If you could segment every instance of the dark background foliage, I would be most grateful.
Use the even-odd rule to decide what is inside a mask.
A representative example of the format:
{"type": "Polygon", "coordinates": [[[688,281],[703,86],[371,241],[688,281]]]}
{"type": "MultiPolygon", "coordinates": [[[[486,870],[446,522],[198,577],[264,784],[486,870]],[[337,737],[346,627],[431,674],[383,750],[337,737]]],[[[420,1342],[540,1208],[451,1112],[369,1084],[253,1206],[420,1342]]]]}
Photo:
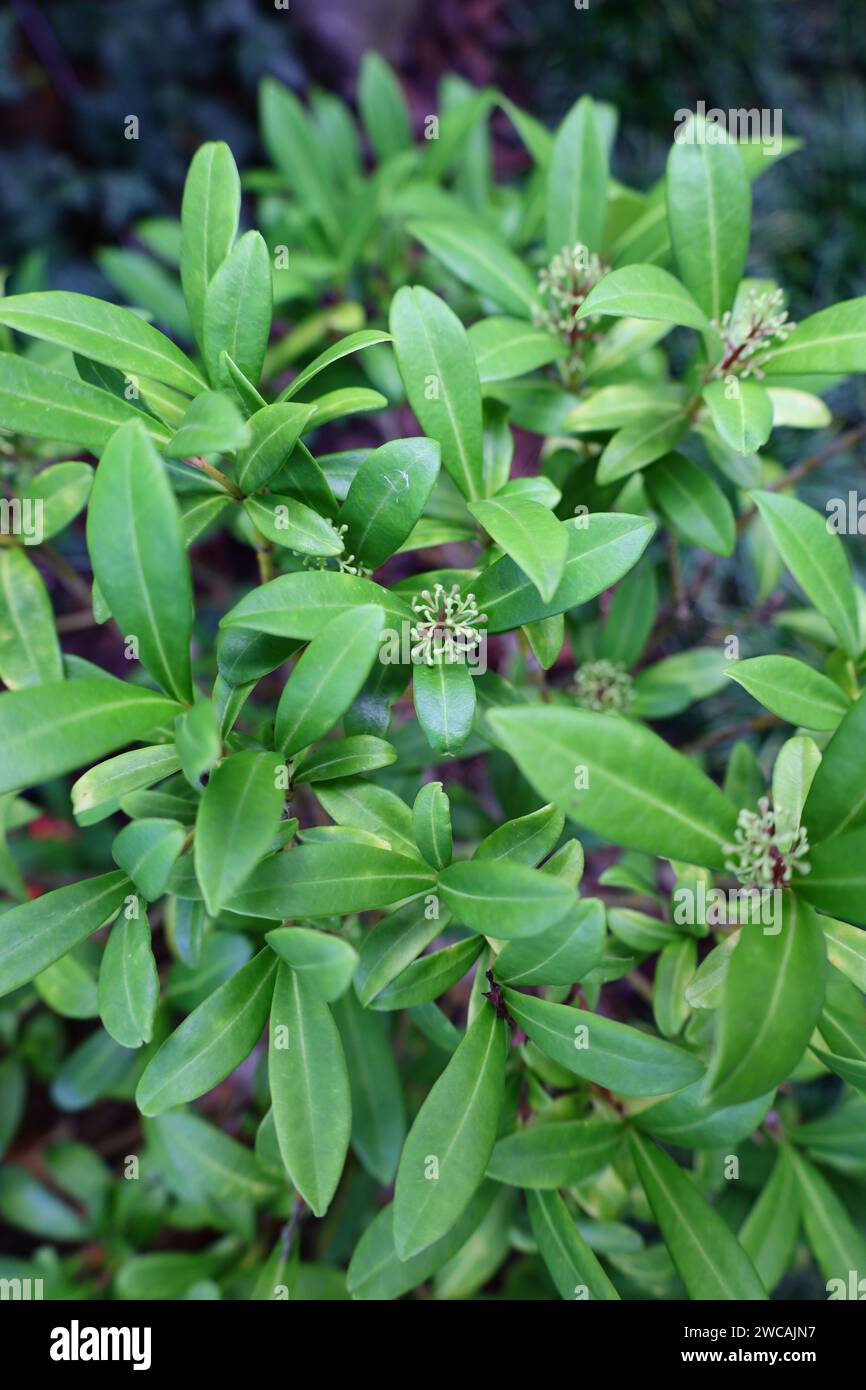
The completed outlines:
{"type": "Polygon", "coordinates": [[[752,270],[778,275],[792,290],[794,310],[866,292],[866,194],[861,174],[866,161],[866,99],[862,1],[842,0],[821,7],[808,0],[763,0],[759,5],[717,0],[590,0],[584,11],[568,0],[294,0],[284,10],[271,0],[12,0],[0,22],[0,263],[14,267],[28,251],[44,256],[51,283],[88,290],[96,286],[86,258],[93,248],[121,236],[136,216],[177,209],[187,161],[203,138],[226,138],[241,167],[262,158],[256,123],[256,83],[267,72],[301,90],[311,81],[352,97],[360,54],[376,46],[397,66],[419,124],[434,105],[436,85],[443,72],[454,69],[476,84],[495,83],[550,123],[584,90],[618,105],[622,117],[614,172],[642,187],[662,171],[676,110],[703,99],[708,106],[782,109],[784,132],[804,139],[806,148],[759,184],[752,270]],[[140,117],[141,139],[125,140],[122,122],[132,112],[140,117]]]}

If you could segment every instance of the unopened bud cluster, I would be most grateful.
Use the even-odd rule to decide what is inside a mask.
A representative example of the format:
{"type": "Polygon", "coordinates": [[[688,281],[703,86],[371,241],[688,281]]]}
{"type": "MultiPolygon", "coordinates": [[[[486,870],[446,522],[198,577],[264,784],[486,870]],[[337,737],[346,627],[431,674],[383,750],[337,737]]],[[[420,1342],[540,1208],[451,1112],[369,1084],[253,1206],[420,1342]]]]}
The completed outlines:
{"type": "Polygon", "coordinates": [[[725,853],[736,856],[724,865],[745,886],[755,888],[782,888],[788,886],[795,871],[800,874],[808,874],[810,866],[804,857],[810,852],[806,827],[797,824],[795,816],[783,806],[773,807],[765,796],[758,801],[758,813],[744,808],[739,812],[734,844],[724,846],[725,853]]]}
{"type": "Polygon", "coordinates": [[[583,333],[587,323],[596,321],[599,316],[595,315],[588,320],[581,316],[580,310],[585,298],[606,272],[607,267],[580,242],[571,247],[564,246],[538,274],[538,287],[543,303],[533,310],[533,323],[573,346],[583,333]]]}
{"type": "Polygon", "coordinates": [[[762,366],[770,352],[786,340],[797,325],[789,320],[782,290],[760,292],[752,286],[741,307],[732,312],[727,310],[720,321],[712,320],[713,325],[722,336],[725,346],[724,354],[712,373],[720,377],[731,372],[744,378],[751,376],[763,377],[762,366]]]}
{"type": "Polygon", "coordinates": [[[614,712],[627,713],[634,702],[633,681],[622,662],[600,659],[593,662],[585,663],[578,669],[575,679],[575,690],[577,702],[582,708],[605,713],[614,712]]]}
{"type": "Polygon", "coordinates": [[[479,611],[474,594],[470,593],[463,597],[459,585],[455,583],[448,591],[441,583],[437,583],[432,591],[426,589],[412,599],[412,608],[419,620],[411,629],[412,642],[416,644],[413,650],[413,658],[431,666],[440,658],[450,663],[456,662],[481,641],[483,635],[476,625],[487,621],[487,615],[479,611]]]}

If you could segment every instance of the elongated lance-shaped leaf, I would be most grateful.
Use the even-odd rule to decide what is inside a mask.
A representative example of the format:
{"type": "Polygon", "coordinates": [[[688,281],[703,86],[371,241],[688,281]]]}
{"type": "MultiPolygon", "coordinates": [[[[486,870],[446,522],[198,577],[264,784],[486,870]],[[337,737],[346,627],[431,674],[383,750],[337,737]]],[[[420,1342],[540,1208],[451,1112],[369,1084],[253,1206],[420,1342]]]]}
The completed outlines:
{"type": "Polygon", "coordinates": [[[211,774],[198,811],[194,849],[196,872],[209,913],[215,917],[270,847],[279,825],[285,801],[285,793],[279,783],[279,771],[283,764],[278,755],[247,750],[228,758],[211,774]]]}
{"type": "Polygon", "coordinates": [[[678,275],[708,316],[719,323],[725,310],[730,308],[744,270],[749,241],[751,198],[750,182],[738,147],[726,138],[708,143],[706,125],[695,115],[678,131],[667,162],[666,181],[667,218],[678,275]]]}
{"type": "Polygon", "coordinates": [[[206,384],[197,370],[181,350],[164,335],[130,310],[89,296],[68,291],[44,291],[11,296],[0,302],[0,322],[19,331],[52,342],[124,372],[151,378],[190,394],[197,394],[206,384]]]}
{"type": "Polygon", "coordinates": [[[561,1298],[571,1300],[619,1300],[619,1295],[594,1254],[579,1232],[558,1192],[529,1190],[526,1196],[532,1229],[542,1256],[561,1298]]]}
{"type": "Polygon", "coordinates": [[[311,643],[299,660],[283,691],[276,713],[275,736],[279,748],[287,755],[297,752],[328,732],[351,704],[361,688],[379,649],[385,618],[382,608],[375,604],[361,607],[335,617],[311,643]]]}
{"type": "Polygon", "coordinates": [[[351,1106],[349,1082],[340,1036],[327,1005],[290,966],[279,964],[270,1019],[269,1054],[269,1079],[277,1138],[281,1154],[292,1181],[317,1216],[322,1216],[329,1206],[341,1174],[349,1142],[351,1123],[351,1106]]]}
{"type": "Polygon", "coordinates": [[[606,150],[597,125],[594,102],[589,96],[581,96],[563,121],[554,140],[547,172],[545,211],[546,244],[548,257],[581,244],[592,252],[599,251],[604,225],[608,171],[606,150]]]}
{"type": "Polygon", "coordinates": [[[63,679],[63,662],[50,601],[43,580],[22,549],[18,547],[0,551],[0,677],[11,690],[63,679]]]}
{"type": "Polygon", "coordinates": [[[182,536],[179,511],[162,463],[142,426],[136,422],[122,427],[112,438],[97,469],[88,511],[88,548],[98,584],[126,639],[136,639],[139,657],[167,692],[186,702],[192,698],[190,643],[192,624],[192,588],[188,558],[182,536]]]}
{"type": "Polygon", "coordinates": [[[539,1049],[570,1072],[620,1093],[644,1096],[668,1094],[679,1090],[700,1077],[704,1069],[701,1060],[683,1049],[639,1030],[585,1010],[554,1003],[506,988],[502,991],[510,1013],[539,1049]]]}
{"type": "Polygon", "coordinates": [[[744,925],[728,968],[717,1026],[716,1046],[706,1083],[706,1094],[714,1105],[735,1105],[763,1095],[790,1075],[804,1053],[823,1005],[826,973],[824,940],[814,910],[787,891],[776,895],[782,899],[780,919],[768,928],[753,924],[744,925]]]}
{"type": "Polygon", "coordinates": [[[800,1201],[790,1149],[781,1145],[770,1176],[740,1229],[738,1237],[742,1246],[751,1259],[766,1289],[771,1293],[788,1268],[796,1244],[800,1223],[800,1201]]]}
{"type": "Polygon", "coordinates": [[[150,690],[132,686],[108,676],[57,681],[0,695],[0,746],[4,751],[0,767],[0,792],[19,789],[58,776],[136,740],[181,712],[178,703],[150,690]]]}
{"type": "Polygon", "coordinates": [[[463,1212],[483,1178],[494,1145],[503,1093],[506,1050],[505,1025],[491,1006],[480,1011],[422,1106],[406,1140],[397,1176],[394,1205],[394,1235],[397,1253],[406,1260],[445,1236],[463,1212]]]}
{"type": "Polygon", "coordinates": [[[542,599],[537,587],[510,555],[504,556],[484,571],[473,588],[479,609],[486,614],[485,630],[495,633],[540,620],[568,610],[586,601],[616,582],[637,562],[652,537],[654,524],[645,518],[618,514],[597,513],[578,517],[567,526],[568,547],[561,580],[548,602],[542,599]]]}
{"type": "Polygon", "coordinates": [[[765,1300],[767,1293],[750,1259],[723,1218],[706,1201],[691,1176],[649,1139],[632,1130],[629,1141],[632,1158],[673,1262],[692,1299],[740,1300],[765,1300]]]}
{"type": "Polygon", "coordinates": [[[495,734],[540,795],[558,805],[573,820],[620,843],[651,853],[719,869],[723,869],[736,826],[736,810],[722,792],[693,764],[648,729],[629,719],[584,710],[548,708],[499,708],[486,717],[495,734]]]}
{"type": "Polygon", "coordinates": [[[116,871],[53,890],[34,900],[12,908],[0,916],[0,994],[7,994],[34,977],[85,939],[115,913],[132,887],[126,875],[116,871]]]}
{"type": "Polygon", "coordinates": [[[143,1115],[154,1115],[194,1099],[215,1087],[249,1055],[261,1035],[270,1007],[277,961],[267,947],[222,984],[188,1015],[162,1045],[146,1067],[136,1089],[136,1102],[143,1115]]]}
{"type": "Polygon", "coordinates": [[[172,432],[155,419],[145,416],[132,404],[88,383],[11,353],[3,352],[0,356],[0,424],[9,430],[51,439],[60,439],[98,453],[121,424],[142,419],[149,434],[158,441],[166,442],[172,432]]]}
{"type": "Polygon", "coordinates": [[[182,237],[181,241],[180,270],[184,296],[195,336],[201,345],[205,301],[208,285],[230,250],[237,232],[241,195],[240,178],[230,149],[224,142],[208,142],[200,147],[191,161],[184,188],[181,216],[182,237]]]}
{"type": "Polygon", "coordinates": [[[443,300],[422,287],[402,287],[392,301],[390,323],[398,365],[410,403],[426,434],[440,444],[443,465],[465,497],[473,501],[483,495],[483,465],[480,381],[472,350],[461,322],[443,300]]]}

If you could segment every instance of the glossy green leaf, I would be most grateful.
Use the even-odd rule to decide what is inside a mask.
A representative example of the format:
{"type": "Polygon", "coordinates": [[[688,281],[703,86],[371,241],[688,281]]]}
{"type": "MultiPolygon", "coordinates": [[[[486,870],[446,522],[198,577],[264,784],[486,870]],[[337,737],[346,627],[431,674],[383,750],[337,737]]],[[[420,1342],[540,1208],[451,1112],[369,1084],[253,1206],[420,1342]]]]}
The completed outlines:
{"type": "Polygon", "coordinates": [[[115,838],[112,848],[112,855],[116,863],[133,882],[136,888],[148,902],[163,896],[173,865],[181,851],[186,835],[184,827],[174,820],[153,818],[136,820],[124,827],[115,838]]]}
{"type": "Polygon", "coordinates": [[[274,403],[257,410],[249,419],[250,440],[247,447],[239,456],[236,467],[236,478],[238,485],[244,492],[251,493],[266,484],[283,466],[289,458],[300,435],[314,413],[314,406],[303,403],[274,403]]]}
{"type": "Polygon", "coordinates": [[[487,1175],[497,1181],[529,1189],[569,1188],[607,1166],[617,1154],[623,1139],[623,1128],[620,1123],[596,1119],[535,1123],[506,1136],[497,1142],[488,1166],[487,1175]]]}
{"type": "Polygon", "coordinates": [[[708,331],[710,327],[708,319],[689,291],[671,274],[659,267],[650,265],[630,265],[609,272],[589,293],[580,308],[584,316],[595,314],[653,320],[708,331]]]}
{"type": "Polygon", "coordinates": [[[306,387],[307,383],[333,363],[353,353],[378,344],[391,341],[391,335],[379,329],[362,329],[355,333],[350,334],[327,347],[299,372],[280,394],[279,401],[288,401],[306,387]]]}
{"type": "Polygon", "coordinates": [[[747,381],[732,376],[724,380],[712,381],[703,388],[703,398],[709,409],[711,418],[722,440],[739,454],[752,455],[765,444],[773,427],[773,407],[767,392],[759,382],[747,381]]]}
{"type": "Polygon", "coordinates": [[[142,910],[133,915],[121,914],[112,926],[102,957],[99,978],[99,1012],[104,1026],[112,1038],[125,1047],[136,1048],[151,1040],[156,1009],[159,999],[159,979],[151,945],[151,936],[147,917],[142,910]]]}
{"type": "Polygon", "coordinates": [[[525,375],[566,355],[567,347],[544,329],[534,327],[523,318],[497,316],[479,320],[468,329],[469,336],[481,383],[508,380],[525,375]]]}
{"type": "Polygon", "coordinates": [[[206,786],[197,817],[194,849],[196,873],[209,913],[215,917],[252,871],[271,845],[281,819],[285,798],[278,776],[282,763],[277,755],[247,750],[226,759],[212,773],[206,786]]]}
{"type": "Polygon", "coordinates": [[[106,676],[55,682],[0,695],[0,744],[4,751],[0,785],[0,792],[18,789],[58,776],[139,738],[177,713],[179,705],[163,696],[106,676]]]}
{"type": "Polygon", "coordinates": [[[860,826],[866,816],[866,786],[860,756],[866,734],[866,694],[861,694],[847,711],[823,752],[820,764],[814,775],[803,810],[803,817],[813,843],[835,838],[860,826]]]}
{"type": "Polygon", "coordinates": [[[512,985],[569,985],[581,979],[601,961],[605,936],[605,914],[601,899],[587,898],[579,901],[575,909],[555,925],[532,937],[510,941],[496,959],[495,970],[497,978],[512,985]]]}
{"type": "Polygon", "coordinates": [[[347,528],[345,546],[368,569],[376,569],[398,550],[423,512],[439,472],[440,456],[436,442],[422,438],[392,441],[369,453],[353,477],[339,519],[347,528]]]}
{"type": "Polygon", "coordinates": [[[504,556],[483,572],[473,587],[478,606],[487,616],[486,629],[492,633],[508,630],[570,609],[583,603],[614,583],[637,562],[653,535],[653,523],[644,518],[618,514],[596,513],[578,517],[568,527],[568,550],[562,579],[548,604],[542,600],[535,586],[510,556],[504,556]]]}
{"type": "Polygon", "coordinates": [[[166,691],[183,701],[189,701],[192,693],[189,645],[192,626],[192,588],[188,558],[181,534],[179,511],[161,461],[140,423],[132,423],[121,428],[112,438],[97,469],[88,511],[88,547],[96,580],[125,637],[137,639],[139,657],[166,691]]]}
{"type": "Polygon", "coordinates": [[[561,1298],[569,1300],[619,1300],[619,1295],[594,1254],[578,1230],[561,1197],[555,1192],[529,1190],[527,1194],[527,1204],[532,1230],[545,1263],[561,1298]]]}
{"type": "Polygon", "coordinates": [[[231,377],[220,357],[224,351],[254,386],[259,381],[270,331],[273,305],[271,260],[267,245],[259,232],[251,231],[243,235],[213,274],[206,289],[202,330],[202,350],[210,381],[213,386],[231,386],[231,377]]]}
{"type": "Polygon", "coordinates": [[[761,366],[766,376],[810,374],[840,375],[866,371],[866,296],[844,301],[816,313],[799,322],[793,332],[783,343],[773,349],[761,366]]]}
{"type": "Polygon", "coordinates": [[[451,756],[458,752],[471,733],[476,700],[474,679],[467,665],[459,661],[451,662],[443,658],[429,665],[422,663],[415,665],[413,676],[413,698],[416,717],[437,760],[451,756]]]}
{"type": "Polygon", "coordinates": [[[575,891],[569,884],[521,864],[502,859],[454,862],[441,872],[438,886],[445,903],[456,919],[474,931],[503,939],[535,935],[558,922],[575,906],[575,891]]]}
{"type": "Polygon", "coordinates": [[[444,301],[422,287],[403,286],[391,301],[390,324],[398,366],[410,403],[425,433],[440,444],[443,466],[466,498],[474,501],[483,494],[481,396],[478,372],[468,338],[460,321],[444,301]]]}
{"type": "Polygon", "coordinates": [[[23,548],[16,547],[0,550],[0,677],[11,690],[63,679],[63,663],[50,600],[40,573],[27,557],[23,548]]]}
{"type": "Polygon", "coordinates": [[[679,277],[709,318],[720,324],[723,312],[730,308],[744,271],[749,240],[751,197],[750,183],[739,150],[730,139],[708,141],[706,137],[712,128],[714,138],[720,133],[717,127],[708,127],[695,116],[684,126],[678,128],[666,166],[666,207],[672,247],[679,277]]]}
{"type": "Polygon", "coordinates": [[[306,640],[316,637],[331,619],[344,613],[355,612],[362,605],[374,604],[382,607],[389,627],[398,627],[403,621],[414,622],[412,610],[397,596],[370,580],[355,576],[324,571],[308,571],[282,576],[256,589],[232,609],[223,620],[222,626],[246,628],[254,631],[306,640]]]}
{"type": "Polygon", "coordinates": [[[722,1217],[705,1200],[691,1176],[652,1142],[633,1131],[629,1142],[634,1163],[666,1245],[679,1275],[692,1299],[733,1300],[765,1300],[767,1294],[752,1262],[722,1217]]]}
{"type": "Polygon", "coordinates": [[[674,404],[667,413],[654,412],[617,431],[605,447],[600,458],[597,473],[597,481],[601,486],[620,481],[645,468],[673,451],[688,432],[689,422],[680,408],[674,404]]]}
{"type": "Polygon", "coordinates": [[[484,1176],[495,1142],[503,1091],[506,1049],[503,1023],[491,1007],[480,1011],[419,1111],[404,1146],[397,1175],[394,1204],[394,1240],[399,1257],[406,1260],[445,1236],[464,1211],[484,1176]]]}
{"type": "Polygon", "coordinates": [[[358,776],[392,764],[396,761],[396,749],[384,740],[371,735],[362,734],[340,739],[333,739],[302,755],[294,762],[292,778],[294,784],[308,783],[315,784],[358,776]]]}
{"type": "Polygon", "coordinates": [[[730,504],[722,491],[707,472],[681,454],[674,453],[661,458],[645,471],[644,481],[653,504],[661,513],[668,525],[687,543],[701,546],[718,555],[727,556],[733,553],[735,542],[735,520],[730,504]]]}
{"type": "Polygon", "coordinates": [[[466,217],[451,219],[434,219],[409,223],[407,230],[434,256],[466,284],[502,309],[506,313],[521,316],[525,323],[537,302],[536,280],[527,266],[513,254],[505,242],[487,227],[466,217]]]}
{"type": "Polygon", "coordinates": [[[268,493],[262,496],[249,496],[243,504],[245,512],[254,525],[269,541],[303,555],[332,557],[340,554],[344,548],[343,540],[329,520],[293,497],[268,493]]]}
{"type": "Polygon", "coordinates": [[[698,1081],[634,1115],[634,1122],[638,1128],[680,1148],[710,1149],[734,1145],[746,1138],[760,1126],[774,1098],[774,1091],[736,1105],[719,1107],[706,1103],[703,1098],[703,1081],[698,1081]]]}
{"type": "Polygon", "coordinates": [[[737,1105],[757,1097],[778,1086],[792,1071],[804,1053],[823,1006],[826,968],[823,938],[818,920],[808,904],[798,900],[789,892],[784,892],[780,919],[770,930],[754,925],[744,926],[730,961],[718,1020],[716,1045],[706,1084],[706,1096],[715,1105],[737,1105]]]}
{"type": "Polygon", "coordinates": [[[316,1216],[322,1216],[328,1208],[339,1181],[349,1143],[351,1123],[351,1104],[349,1082],[341,1040],[329,1008],[315,990],[292,969],[282,963],[278,969],[269,1026],[269,1081],[279,1149],[293,1183],[316,1216]]]}
{"type": "MultiPolygon", "coordinates": [[[[866,826],[814,846],[809,855],[810,874],[797,882],[798,896],[823,912],[866,927],[866,826]]],[[[808,798],[802,821],[807,826],[808,798]]]]}
{"type": "Polygon", "coordinates": [[[378,652],[386,615],[377,604],[361,607],[333,618],[307,648],[297,663],[284,689],[277,708],[275,736],[279,749],[287,755],[297,752],[328,732],[356,697],[378,652]]]}
{"type": "Polygon", "coordinates": [[[423,857],[433,869],[443,869],[450,863],[452,855],[452,832],[449,800],[440,782],[430,782],[421,788],[413,806],[413,830],[414,838],[423,857]]]}
{"type": "Polygon", "coordinates": [[[584,95],[573,106],[561,124],[554,140],[547,169],[545,204],[545,239],[548,259],[566,248],[581,244],[593,252],[600,249],[604,220],[608,174],[606,150],[597,124],[595,106],[591,97],[584,95]]]}
{"type": "Polygon", "coordinates": [[[470,505],[470,511],[501,548],[514,560],[536,587],[545,603],[549,603],[561,582],[567,555],[569,538],[567,528],[545,507],[531,499],[515,496],[477,502],[470,505]]]}
{"type": "Polygon", "coordinates": [[[157,441],[167,441],[171,432],[156,421],[149,421],[131,404],[89,384],[11,353],[0,353],[0,424],[10,430],[55,440],[60,439],[98,453],[120,426],[132,420],[143,420],[148,431],[157,441]]]}
{"type": "Polygon", "coordinates": [[[680,1089],[698,1078],[703,1072],[703,1065],[698,1058],[669,1042],[587,1010],[554,1003],[506,988],[503,993],[508,1009],[518,1024],[538,1048],[568,1071],[622,1094],[644,1096],[666,1094],[680,1089]]]}
{"type": "Polygon", "coordinates": [[[393,69],[379,52],[370,49],[362,57],[358,85],[358,103],[365,130],[377,159],[382,162],[408,148],[412,142],[407,103],[393,69]]]}
{"type": "Polygon", "coordinates": [[[154,1115],[194,1099],[215,1087],[247,1057],[261,1036],[269,1012],[277,962],[271,951],[266,948],[222,984],[200,1005],[192,1011],[166,1040],[146,1067],[136,1089],[136,1102],[143,1115],[154,1115]]]}
{"type": "Polygon", "coordinates": [[[233,452],[247,444],[249,435],[247,424],[229,392],[203,391],[191,402],[182,422],[165,449],[168,458],[184,458],[233,452]]]}
{"type": "Polygon", "coordinates": [[[753,494],[756,505],[786,566],[812,602],[830,623],[841,644],[849,655],[856,656],[860,648],[856,603],[849,565],[839,537],[828,530],[825,517],[793,498],[760,490],[753,494]]]}
{"type": "Polygon", "coordinates": [[[22,501],[27,500],[40,503],[43,539],[49,539],[64,529],[84,508],[91,490],[94,473],[90,463],[69,461],[49,466],[32,477],[20,491],[22,501]]]}
{"type": "Polygon", "coordinates": [[[192,1111],[173,1111],[158,1116],[146,1122],[146,1133],[169,1183],[183,1201],[198,1203],[203,1196],[219,1204],[237,1201],[260,1202],[272,1192],[273,1186],[250,1149],[192,1111]]]}
{"type": "Polygon", "coordinates": [[[332,1012],[341,1036],[349,1078],[352,1117],[351,1136],[352,1147],[366,1170],[383,1186],[393,1183],[406,1130],[405,1110],[400,1078],[387,1035],[379,1018],[361,1005],[353,991],[348,989],[335,1003],[332,1012]]]}
{"type": "Polygon", "coordinates": [[[241,194],[240,180],[230,148],[224,142],[208,142],[200,147],[191,161],[184,188],[181,216],[182,236],[180,258],[180,270],[184,296],[196,339],[201,343],[206,293],[211,280],[230,251],[237,232],[241,194]]]}
{"type": "Polygon", "coordinates": [[[792,724],[819,730],[836,728],[851,703],[835,683],[798,660],[783,656],[764,656],[732,663],[726,673],[769,710],[792,724]]]}
{"type": "Polygon", "coordinates": [[[836,1288],[836,1296],[849,1297],[850,1271],[855,1271],[858,1280],[863,1276],[859,1273],[866,1265],[866,1242],[854,1225],[839,1198],[819,1170],[795,1149],[789,1149],[789,1159],[799,1194],[803,1222],[808,1240],[824,1277],[828,1282],[828,1293],[832,1295],[830,1281],[841,1281],[842,1293],[836,1288]]]}
{"type": "Polygon", "coordinates": [[[725,867],[725,846],[733,841],[737,810],[696,766],[649,730],[628,719],[582,710],[547,707],[542,709],[526,708],[497,709],[486,716],[494,731],[538,793],[558,805],[568,816],[598,833],[647,852],[716,868],[725,867]]]}
{"type": "Polygon", "coordinates": [[[418,893],[432,891],[435,883],[434,875],[418,861],[385,849],[349,843],[309,844],[272,857],[255,869],[231,900],[231,910],[244,914],[276,920],[287,918],[362,911],[383,907],[418,893]]]}
{"type": "Polygon", "coordinates": [[[433,1001],[445,993],[463,977],[475,962],[483,948],[483,940],[477,937],[470,937],[451,946],[421,956],[410,964],[372,1002],[373,1009],[385,1011],[407,1008],[433,1001]]]}
{"type": "Polygon", "coordinates": [[[190,394],[196,394],[205,384],[198,372],[182,351],[160,332],[128,309],[82,294],[58,290],[17,295],[5,298],[0,305],[0,322],[21,332],[55,343],[127,373],[149,377],[190,394]]]}
{"type": "Polygon", "coordinates": [[[115,871],[56,889],[22,905],[13,907],[0,916],[0,994],[7,994],[34,977],[72,949],[113,916],[132,888],[125,874],[115,871]]]}
{"type": "Polygon", "coordinates": [[[743,1248],[750,1257],[765,1288],[771,1293],[788,1268],[795,1248],[800,1222],[800,1209],[794,1169],[788,1147],[781,1146],[770,1176],[740,1229],[738,1238],[743,1248]]]}
{"type": "Polygon", "coordinates": [[[380,1211],[361,1237],[351,1259],[347,1277],[348,1286],[354,1298],[365,1300],[385,1300],[396,1299],[427,1279],[461,1249],[490,1209],[498,1190],[494,1183],[483,1182],[447,1234],[415,1255],[403,1260],[397,1253],[394,1235],[394,1202],[380,1211]]]}
{"type": "Polygon", "coordinates": [[[357,952],[349,942],[339,937],[323,932],[301,927],[281,928],[266,933],[266,939],[271,948],[292,970],[311,991],[328,1003],[338,999],[348,988],[358,962],[357,952]]]}

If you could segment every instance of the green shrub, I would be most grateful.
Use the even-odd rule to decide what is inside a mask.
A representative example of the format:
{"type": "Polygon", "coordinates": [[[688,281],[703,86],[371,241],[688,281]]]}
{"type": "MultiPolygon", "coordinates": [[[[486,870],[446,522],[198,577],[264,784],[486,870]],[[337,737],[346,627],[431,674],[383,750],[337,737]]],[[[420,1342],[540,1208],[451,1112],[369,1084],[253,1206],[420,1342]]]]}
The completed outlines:
{"type": "Polygon", "coordinates": [[[646,195],[614,182],[607,167],[616,114],[583,96],[553,137],[525,113],[506,107],[534,162],[526,180],[497,188],[475,178],[494,95],[452,87],[436,138],[415,146],[394,77],[374,58],[362,73],[360,107],[377,165],[367,174],[348,112],[330,97],[308,114],[286,90],[264,86],[264,132],[280,174],[255,178],[269,235],[238,231],[242,186],[227,146],[204,145],[190,167],[179,230],[159,224],[166,269],[140,281],[142,313],[68,292],[31,292],[1,300],[0,413],[16,495],[4,503],[0,580],[1,880],[10,901],[0,920],[5,1140],[13,1145],[30,1078],[69,1116],[109,1100],[125,1107],[118,1141],[51,1143],[39,1178],[13,1155],[0,1172],[0,1214],[40,1246],[3,1269],[44,1275],[50,1296],[395,1298],[431,1281],[435,1297],[765,1299],[792,1271],[801,1228],[814,1261],[810,1290],[866,1272],[863,1236],[864,938],[864,606],[837,530],[852,529],[848,499],[824,517],[791,494],[822,453],[787,473],[762,451],[776,429],[824,430],[831,419],[820,393],[866,366],[866,303],[851,300],[789,325],[780,288],[746,279],[751,179],[768,163],[760,146],[675,142],[664,182],[646,195]],[[80,597],[75,521],[85,509],[93,608],[114,673],[62,650],[43,569],[80,597]],[[35,855],[25,830],[72,799],[73,858],[35,855]],[[322,453],[319,430],[365,411],[383,443],[322,453]],[[231,545],[246,593],[199,558],[214,535],[231,545]],[[287,336],[273,326],[293,299],[308,315],[287,336]],[[97,1239],[105,1259],[97,1271],[73,1251],[97,1239]],[[418,423],[406,438],[394,408],[406,399],[418,423]],[[807,602],[773,603],[790,576],[807,602]],[[187,352],[147,320],[174,323],[187,352]],[[338,313],[323,286],[353,294],[338,313]],[[720,779],[710,750],[730,748],[720,779]],[[173,1237],[198,1231],[193,1252],[173,1237]]]}

